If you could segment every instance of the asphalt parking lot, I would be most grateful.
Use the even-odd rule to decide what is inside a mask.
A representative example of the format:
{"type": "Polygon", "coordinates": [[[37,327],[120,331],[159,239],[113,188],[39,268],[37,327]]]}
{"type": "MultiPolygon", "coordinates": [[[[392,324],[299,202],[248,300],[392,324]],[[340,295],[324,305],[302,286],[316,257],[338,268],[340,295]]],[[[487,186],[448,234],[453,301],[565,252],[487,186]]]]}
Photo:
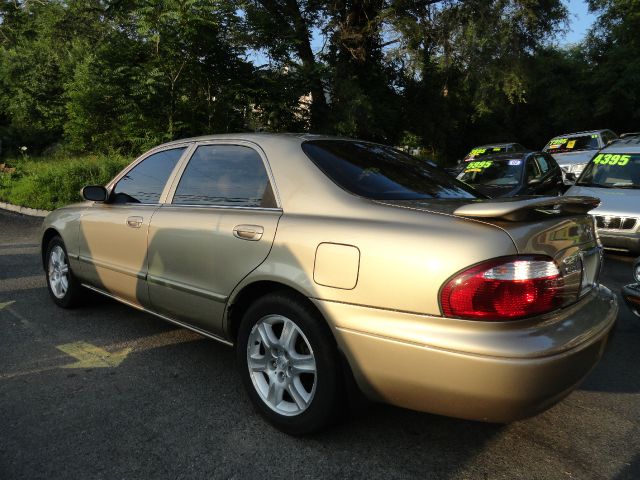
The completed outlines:
{"type": "MultiPolygon", "coordinates": [[[[538,479],[575,478],[640,479],[640,321],[622,304],[616,333],[601,363],[575,392],[558,405],[537,417],[504,426],[463,421],[373,404],[362,406],[346,423],[314,437],[292,438],[273,429],[254,413],[237,376],[233,350],[118,303],[98,297],[77,310],[57,309],[48,297],[39,257],[38,230],[41,220],[0,211],[0,459],[0,479],[193,478],[391,478],[538,479]]],[[[607,255],[602,282],[616,291],[631,280],[631,257],[607,255]]]]}

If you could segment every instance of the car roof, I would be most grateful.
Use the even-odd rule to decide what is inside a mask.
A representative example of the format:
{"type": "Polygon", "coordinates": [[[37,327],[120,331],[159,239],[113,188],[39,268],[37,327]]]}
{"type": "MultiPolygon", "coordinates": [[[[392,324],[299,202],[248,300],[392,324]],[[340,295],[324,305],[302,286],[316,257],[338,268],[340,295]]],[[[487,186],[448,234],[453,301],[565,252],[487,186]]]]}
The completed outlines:
{"type": "Polygon", "coordinates": [[[265,163],[274,181],[272,186],[280,208],[286,208],[290,214],[314,212],[319,215],[339,213],[357,215],[362,202],[333,182],[327,175],[321,174],[317,165],[310,160],[301,147],[302,143],[309,140],[334,140],[359,142],[380,145],[372,142],[341,137],[300,133],[231,133],[228,134],[209,135],[176,140],[156,147],[142,155],[148,155],[155,151],[197,142],[224,141],[253,143],[263,153],[268,161],[265,163]]]}
{"type": "Polygon", "coordinates": [[[618,153],[640,153],[640,135],[636,135],[617,139],[613,141],[607,146],[599,151],[607,153],[609,152],[618,153]]]}
{"type": "Polygon", "coordinates": [[[512,145],[517,145],[521,146],[519,143],[515,142],[496,142],[498,143],[493,143],[481,145],[473,148],[491,148],[506,147],[512,145]]]}
{"type": "Polygon", "coordinates": [[[521,160],[533,153],[544,153],[530,150],[526,150],[524,151],[515,152],[501,153],[491,154],[480,157],[483,160],[478,160],[476,161],[493,160],[498,161],[517,160],[521,160]]]}
{"type": "Polygon", "coordinates": [[[266,140],[280,140],[285,141],[288,139],[297,143],[301,141],[326,139],[356,141],[355,139],[318,134],[302,133],[277,133],[255,132],[238,132],[240,133],[215,134],[179,139],[165,143],[155,148],[157,148],[186,143],[195,142],[202,142],[218,140],[241,140],[259,143],[266,140]]]}
{"type": "Polygon", "coordinates": [[[582,131],[570,133],[565,133],[553,136],[552,139],[560,137],[571,136],[581,135],[596,134],[600,134],[607,131],[612,131],[609,129],[600,129],[596,130],[582,131]]]}

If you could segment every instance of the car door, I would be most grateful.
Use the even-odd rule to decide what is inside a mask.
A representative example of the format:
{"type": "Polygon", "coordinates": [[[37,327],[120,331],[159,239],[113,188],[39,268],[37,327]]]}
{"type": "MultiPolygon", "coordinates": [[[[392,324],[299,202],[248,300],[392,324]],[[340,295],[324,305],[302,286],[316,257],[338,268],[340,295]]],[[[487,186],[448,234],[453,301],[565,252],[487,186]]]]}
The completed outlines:
{"type": "Polygon", "coordinates": [[[147,241],[148,229],[153,213],[157,210],[168,182],[180,159],[187,149],[186,145],[151,152],[114,180],[107,188],[110,192],[108,201],[103,203],[95,203],[80,217],[79,240],[79,257],[81,265],[80,275],[89,284],[138,306],[148,306],[148,293],[145,281],[147,270],[147,241]]]}
{"type": "Polygon", "coordinates": [[[177,177],[170,195],[172,202],[161,206],[152,218],[149,231],[148,262],[149,268],[147,277],[151,304],[154,311],[199,328],[213,334],[221,334],[223,313],[227,299],[234,288],[243,278],[264,261],[271,248],[282,211],[277,204],[274,186],[264,154],[252,142],[218,142],[199,144],[177,177]]]}

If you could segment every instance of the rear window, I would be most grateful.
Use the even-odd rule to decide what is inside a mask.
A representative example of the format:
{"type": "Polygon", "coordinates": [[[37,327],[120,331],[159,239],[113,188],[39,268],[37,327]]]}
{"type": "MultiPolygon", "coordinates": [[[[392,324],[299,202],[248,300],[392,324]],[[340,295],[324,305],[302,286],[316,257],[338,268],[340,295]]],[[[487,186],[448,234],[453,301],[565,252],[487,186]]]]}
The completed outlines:
{"type": "Polygon", "coordinates": [[[425,162],[389,147],[370,143],[344,140],[319,140],[302,143],[302,149],[324,174],[342,188],[356,195],[371,199],[388,200],[439,199],[460,198],[475,198],[482,197],[475,190],[425,162]]]}

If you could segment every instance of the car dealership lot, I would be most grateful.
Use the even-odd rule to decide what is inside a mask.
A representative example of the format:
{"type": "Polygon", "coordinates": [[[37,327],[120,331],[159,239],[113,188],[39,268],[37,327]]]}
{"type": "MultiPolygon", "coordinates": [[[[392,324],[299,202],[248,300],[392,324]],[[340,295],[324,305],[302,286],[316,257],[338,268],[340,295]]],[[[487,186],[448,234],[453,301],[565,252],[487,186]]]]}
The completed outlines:
{"type": "MultiPolygon", "coordinates": [[[[95,297],[90,304],[70,312],[55,307],[48,297],[39,257],[38,228],[41,220],[0,211],[0,478],[309,478],[333,476],[339,478],[636,478],[640,477],[640,323],[622,304],[616,332],[602,362],[579,389],[554,408],[534,418],[505,426],[469,422],[414,412],[383,405],[360,405],[349,421],[322,434],[303,438],[288,437],[269,426],[253,411],[240,383],[231,349],[104,298],[95,297]]],[[[607,255],[603,283],[616,290],[631,280],[631,257],[607,255]]]]}

